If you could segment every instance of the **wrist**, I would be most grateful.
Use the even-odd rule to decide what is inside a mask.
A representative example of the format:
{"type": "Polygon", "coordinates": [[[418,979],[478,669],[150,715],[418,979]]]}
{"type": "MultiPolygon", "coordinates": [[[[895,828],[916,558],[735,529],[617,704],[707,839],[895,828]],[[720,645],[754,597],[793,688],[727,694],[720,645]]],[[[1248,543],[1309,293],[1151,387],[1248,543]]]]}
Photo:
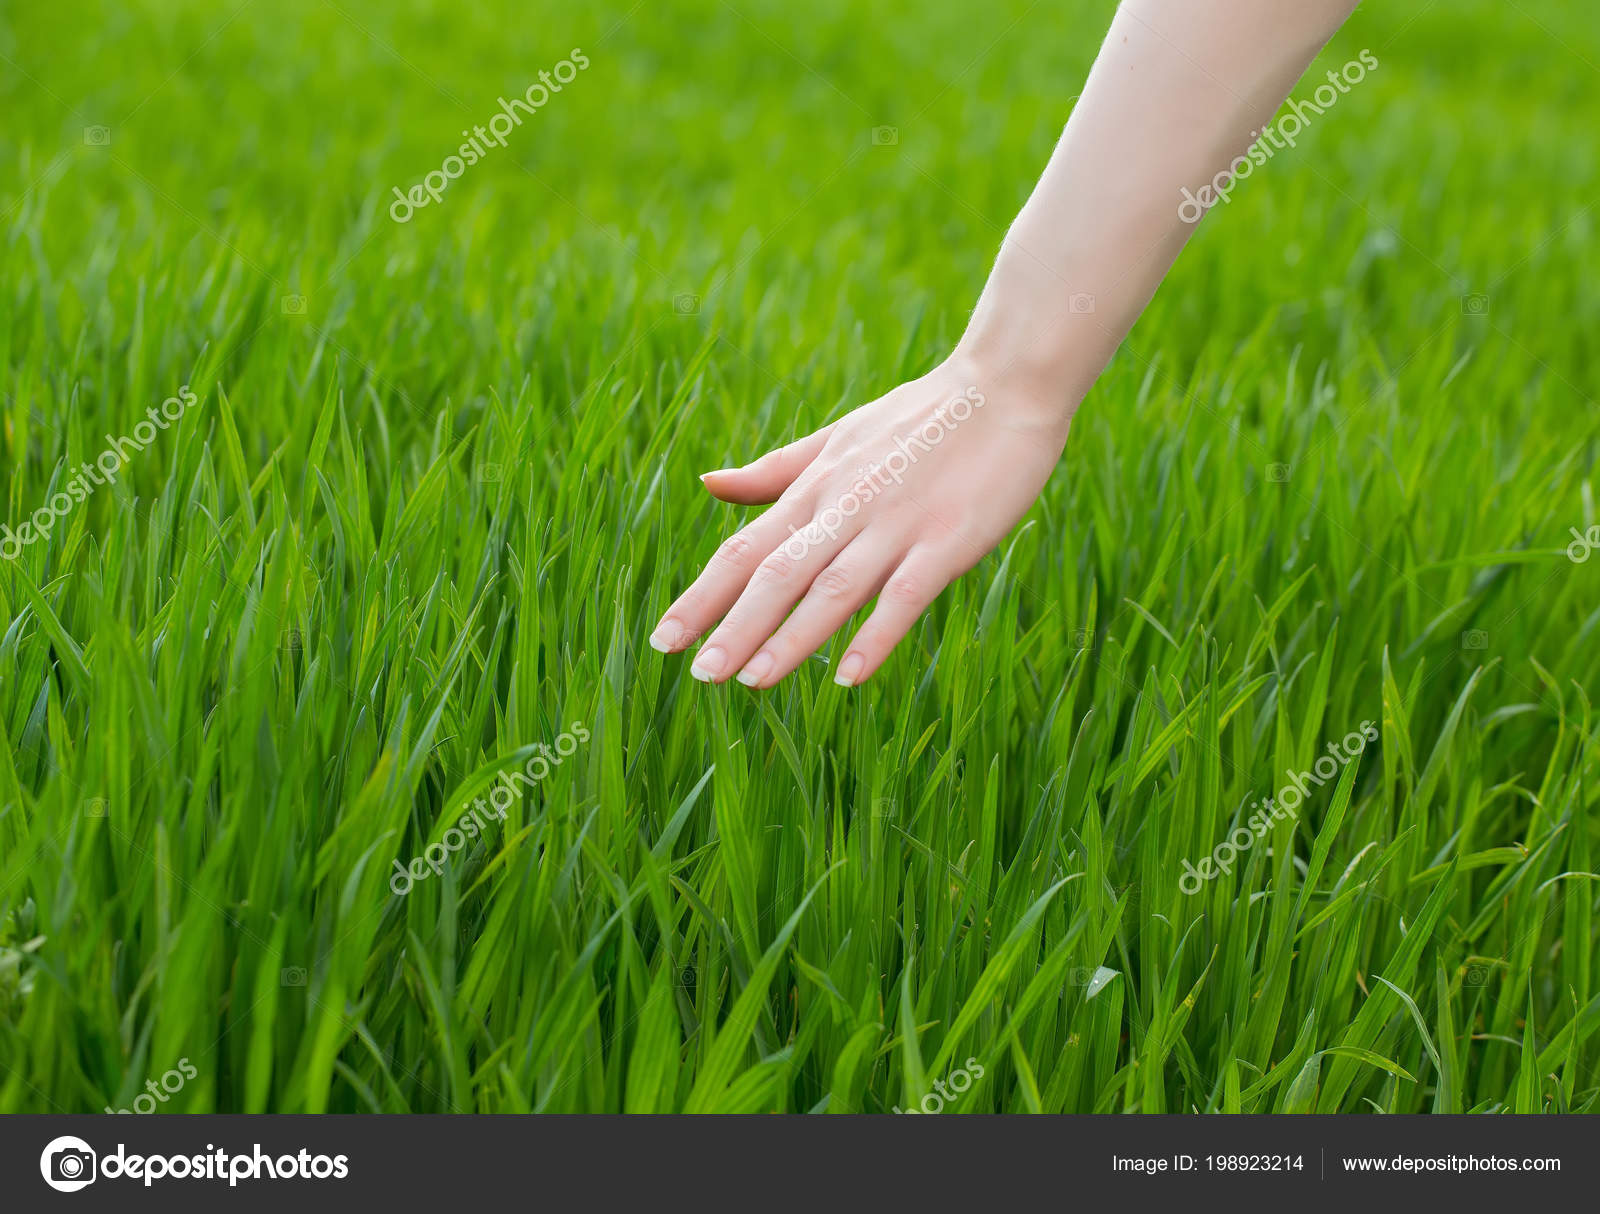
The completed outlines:
{"type": "Polygon", "coordinates": [[[1085,374],[1086,354],[1060,327],[1044,329],[1040,320],[1018,317],[1014,322],[996,318],[996,324],[978,324],[976,318],[944,362],[945,368],[965,383],[975,386],[1024,423],[1052,428],[1066,426],[1094,379],[1094,373],[1085,374]]]}
{"type": "Polygon", "coordinates": [[[1071,351],[1057,346],[1054,335],[1030,336],[1002,327],[997,331],[968,329],[946,360],[946,365],[987,392],[1015,402],[1016,407],[1043,416],[1067,416],[1074,410],[1082,394],[1072,392],[1071,351]]]}
{"type": "Polygon", "coordinates": [[[1022,406],[1036,413],[1068,421],[1118,344],[1120,335],[1105,310],[1115,301],[1098,299],[1091,289],[1093,278],[1085,273],[1074,283],[1008,237],[997,257],[995,266],[952,358],[982,374],[1001,392],[1016,397],[1022,406]]]}
{"type": "Polygon", "coordinates": [[[940,381],[941,389],[954,385],[970,396],[969,388],[980,394],[987,414],[1011,428],[1037,434],[1040,438],[1062,441],[1081,397],[1063,389],[1063,377],[1053,368],[1027,366],[1010,352],[963,340],[932,373],[940,381]]]}

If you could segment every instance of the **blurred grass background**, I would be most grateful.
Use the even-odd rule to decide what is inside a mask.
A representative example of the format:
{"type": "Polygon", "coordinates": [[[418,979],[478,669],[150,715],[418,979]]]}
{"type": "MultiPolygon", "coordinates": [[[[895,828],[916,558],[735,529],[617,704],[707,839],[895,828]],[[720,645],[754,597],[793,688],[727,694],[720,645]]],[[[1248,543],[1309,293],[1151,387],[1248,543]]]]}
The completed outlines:
{"type": "Polygon", "coordinates": [[[740,515],[705,499],[692,477],[793,437],[928,367],[958,335],[996,246],[1064,123],[1113,9],[1108,3],[618,5],[92,4],[0,8],[4,519],[15,528],[81,464],[186,382],[203,403],[0,577],[0,1109],[58,1111],[123,1106],[182,1055],[200,1072],[166,1108],[194,1110],[704,1109],[876,1111],[913,1105],[970,1055],[987,1073],[951,1110],[1583,1109],[1600,1094],[1600,1002],[1594,981],[1595,565],[1567,561],[1568,528],[1594,524],[1598,19],[1579,5],[1366,5],[1295,92],[1369,47],[1382,65],[1212,214],[1086,405],[1030,527],[951,591],[869,688],[842,694],[817,662],[772,696],[702,688],[643,646],[650,625],[740,515]],[[1208,853],[1246,806],[1367,718],[1383,739],[1233,875],[1191,899],[1176,891],[1181,861],[1208,853]],[[593,739],[442,877],[391,898],[388,872],[438,839],[488,778],[579,720],[593,739]],[[388,203],[574,46],[592,66],[407,225],[391,223],[388,203]]]}

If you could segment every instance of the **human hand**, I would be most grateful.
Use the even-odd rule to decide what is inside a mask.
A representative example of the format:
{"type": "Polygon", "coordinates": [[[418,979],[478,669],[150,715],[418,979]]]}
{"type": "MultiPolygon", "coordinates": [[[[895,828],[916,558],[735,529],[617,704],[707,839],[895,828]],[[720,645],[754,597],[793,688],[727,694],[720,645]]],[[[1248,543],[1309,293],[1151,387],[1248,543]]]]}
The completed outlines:
{"type": "Polygon", "coordinates": [[[840,661],[834,681],[848,687],[868,679],[939,593],[998,544],[1036,499],[1063,450],[1069,413],[1010,385],[984,392],[981,369],[949,361],[814,433],[739,468],[707,473],[701,479],[713,496],[738,504],[777,503],[724,542],[695,583],[668,609],[649,641],[663,653],[680,652],[717,624],[695,657],[690,672],[701,681],[722,682],[735,674],[744,685],[767,689],[790,673],[875,595],[879,601],[840,661]]]}

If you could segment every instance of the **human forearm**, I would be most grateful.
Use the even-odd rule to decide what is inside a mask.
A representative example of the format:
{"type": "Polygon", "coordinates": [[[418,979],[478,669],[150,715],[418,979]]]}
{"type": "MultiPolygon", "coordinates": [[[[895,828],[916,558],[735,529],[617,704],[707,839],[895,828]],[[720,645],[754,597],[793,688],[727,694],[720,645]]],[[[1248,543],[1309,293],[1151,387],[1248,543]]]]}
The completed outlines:
{"type": "Polygon", "coordinates": [[[1182,188],[1205,182],[1249,146],[1321,47],[1355,7],[1355,0],[1127,0],[1118,11],[1079,101],[1040,180],[1013,224],[954,358],[997,386],[1010,387],[1048,412],[1069,416],[1134,323],[1194,228],[1177,214],[1182,188]]]}

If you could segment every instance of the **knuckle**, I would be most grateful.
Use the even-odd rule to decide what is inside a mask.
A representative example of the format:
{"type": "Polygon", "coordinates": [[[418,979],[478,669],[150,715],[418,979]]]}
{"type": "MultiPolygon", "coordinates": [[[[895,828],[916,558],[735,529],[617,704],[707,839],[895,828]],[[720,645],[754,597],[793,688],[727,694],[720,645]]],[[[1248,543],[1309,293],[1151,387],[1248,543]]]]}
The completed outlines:
{"type": "Polygon", "coordinates": [[[826,569],[818,576],[813,584],[813,589],[823,597],[836,600],[848,597],[856,587],[856,579],[845,569],[834,566],[826,569]]]}
{"type": "Polygon", "coordinates": [[[924,600],[926,588],[926,582],[920,575],[905,571],[899,571],[894,574],[884,586],[883,596],[893,602],[903,604],[915,604],[924,600]]]}
{"type": "Polygon", "coordinates": [[[725,539],[713,557],[714,560],[724,565],[736,567],[743,564],[751,552],[751,542],[742,532],[725,539]]]}
{"type": "Polygon", "coordinates": [[[763,559],[757,570],[757,577],[764,583],[780,583],[787,580],[792,574],[795,567],[795,561],[781,549],[763,559]]]}

